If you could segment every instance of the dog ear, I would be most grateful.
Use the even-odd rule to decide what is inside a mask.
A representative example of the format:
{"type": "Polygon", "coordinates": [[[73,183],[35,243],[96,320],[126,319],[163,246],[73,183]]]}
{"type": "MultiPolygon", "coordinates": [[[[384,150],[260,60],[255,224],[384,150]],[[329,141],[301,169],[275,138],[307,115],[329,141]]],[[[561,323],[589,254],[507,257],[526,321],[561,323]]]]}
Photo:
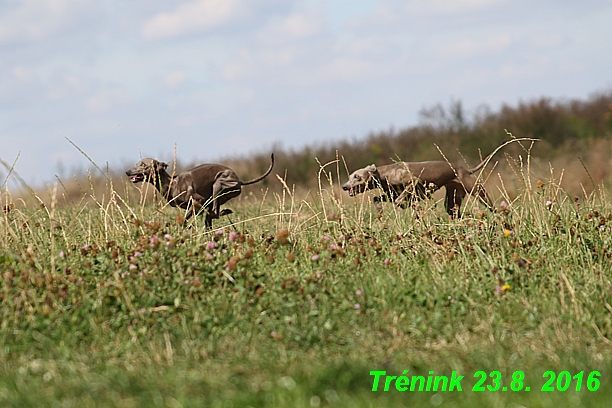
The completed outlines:
{"type": "Polygon", "coordinates": [[[370,173],[374,173],[378,170],[377,169],[375,164],[371,164],[371,165],[366,166],[365,170],[369,172],[370,173]]]}
{"type": "Polygon", "coordinates": [[[164,162],[160,162],[160,161],[154,159],[153,161],[152,159],[152,167],[156,170],[164,170],[167,168],[168,164],[164,162]]]}

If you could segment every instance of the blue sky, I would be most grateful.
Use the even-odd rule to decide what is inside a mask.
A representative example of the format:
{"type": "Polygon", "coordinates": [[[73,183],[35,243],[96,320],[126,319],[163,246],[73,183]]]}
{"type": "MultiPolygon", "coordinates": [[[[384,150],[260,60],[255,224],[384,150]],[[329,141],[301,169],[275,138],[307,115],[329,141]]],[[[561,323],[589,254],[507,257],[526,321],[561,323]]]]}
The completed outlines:
{"type": "Polygon", "coordinates": [[[485,104],[496,110],[503,102],[511,105],[543,96],[558,98],[585,98],[593,92],[612,89],[612,3],[608,0],[558,1],[488,0],[308,0],[183,0],[170,2],[159,0],[0,0],[0,159],[12,163],[19,154],[15,169],[30,184],[41,185],[89,166],[87,159],[65,139],[70,138],[100,166],[121,170],[142,156],[170,160],[175,151],[182,162],[204,162],[269,150],[276,144],[292,149],[311,143],[366,136],[369,132],[417,125],[420,108],[460,99],[469,112],[485,104]]]}

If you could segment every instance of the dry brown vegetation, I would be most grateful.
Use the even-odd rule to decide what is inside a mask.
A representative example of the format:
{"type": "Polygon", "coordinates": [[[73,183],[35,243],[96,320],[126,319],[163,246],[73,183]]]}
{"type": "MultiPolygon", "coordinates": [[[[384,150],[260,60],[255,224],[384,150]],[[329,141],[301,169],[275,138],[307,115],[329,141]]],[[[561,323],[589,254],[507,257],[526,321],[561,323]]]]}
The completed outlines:
{"type": "MultiPolygon", "coordinates": [[[[450,162],[464,163],[473,166],[509,137],[508,132],[517,137],[528,137],[541,139],[533,147],[531,168],[535,178],[549,179],[553,176],[569,194],[580,195],[592,192],[600,183],[610,184],[612,172],[612,90],[594,94],[586,100],[555,101],[549,98],[521,103],[515,107],[505,105],[497,112],[492,112],[485,107],[479,109],[469,118],[460,102],[452,102],[447,108],[440,104],[424,109],[420,112],[421,121],[420,125],[398,130],[390,130],[373,133],[362,139],[346,140],[292,150],[277,152],[276,173],[286,177],[287,184],[316,189],[318,181],[319,163],[326,164],[340,157],[341,177],[346,177],[348,171],[373,163],[379,165],[397,161],[443,160],[442,152],[450,162]]],[[[515,145],[507,146],[496,158],[500,162],[488,179],[489,188],[494,190],[500,182],[497,173],[503,174],[504,182],[514,183],[513,163],[526,157],[525,146],[515,145]]],[[[265,169],[268,160],[267,151],[253,157],[231,160],[231,165],[241,174],[255,174],[265,169]]]]}
{"type": "MultiPolygon", "coordinates": [[[[337,184],[337,169],[342,179],[352,170],[373,163],[380,165],[396,161],[443,160],[445,156],[450,161],[473,166],[509,137],[508,132],[517,137],[540,138],[531,151],[531,164],[532,176],[537,179],[556,180],[569,195],[579,196],[592,193],[600,184],[607,188],[612,180],[612,90],[592,94],[587,100],[555,100],[543,98],[513,106],[505,105],[496,113],[485,107],[478,108],[474,114],[468,115],[460,101],[452,101],[447,108],[440,104],[420,110],[420,125],[397,130],[393,129],[372,133],[361,139],[349,139],[317,145],[311,145],[298,149],[276,149],[276,162],[274,173],[285,179],[287,185],[304,193],[317,190],[321,166],[339,159],[339,163],[325,167],[326,171],[333,172],[337,184]]],[[[72,204],[82,202],[92,202],[91,191],[102,193],[110,182],[126,201],[140,200],[140,194],[130,187],[123,176],[124,169],[114,169],[104,177],[95,168],[90,175],[61,181],[58,187],[58,204],[72,204]]],[[[498,166],[489,166],[483,175],[493,196],[502,185],[512,194],[514,184],[520,184],[513,167],[527,156],[525,149],[529,146],[515,144],[509,146],[496,156],[498,166]]],[[[244,180],[263,173],[269,164],[269,151],[223,161],[235,170],[244,180]]],[[[276,192],[281,191],[283,187],[273,175],[250,191],[269,190],[276,192]]],[[[51,191],[38,191],[40,197],[45,201],[51,191]]],[[[196,163],[179,163],[178,169],[187,168],[196,163]]]]}

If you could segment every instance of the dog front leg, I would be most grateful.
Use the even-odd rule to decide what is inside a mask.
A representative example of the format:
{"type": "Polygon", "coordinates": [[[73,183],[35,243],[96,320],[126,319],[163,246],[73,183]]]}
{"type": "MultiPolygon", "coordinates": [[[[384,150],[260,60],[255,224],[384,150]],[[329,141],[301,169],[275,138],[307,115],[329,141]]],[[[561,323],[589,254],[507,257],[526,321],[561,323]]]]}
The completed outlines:
{"type": "Polygon", "coordinates": [[[204,202],[204,198],[196,194],[192,197],[192,201],[191,210],[189,213],[189,216],[196,216],[202,211],[204,202]],[[200,197],[195,197],[198,196],[200,197]]]}
{"type": "Polygon", "coordinates": [[[210,213],[207,213],[205,217],[205,225],[206,229],[212,229],[212,220],[213,218],[210,213]]]}
{"type": "Polygon", "coordinates": [[[383,209],[382,206],[381,202],[383,201],[387,201],[387,197],[384,195],[380,196],[377,196],[373,197],[373,203],[379,215],[380,214],[381,214],[383,209]]]}
{"type": "Polygon", "coordinates": [[[202,209],[205,203],[205,198],[195,192],[193,188],[189,187],[186,192],[184,197],[187,203],[187,210],[185,220],[189,219],[193,216],[198,215],[202,209]]]}
{"type": "Polygon", "coordinates": [[[405,209],[407,205],[407,203],[413,199],[413,188],[409,187],[407,187],[403,189],[403,191],[394,199],[394,204],[398,207],[405,209]]]}
{"type": "Polygon", "coordinates": [[[446,194],[445,205],[447,213],[453,218],[461,218],[460,207],[464,198],[466,194],[461,184],[456,186],[452,185],[446,185],[446,194]]]}
{"type": "Polygon", "coordinates": [[[381,213],[383,208],[382,206],[382,202],[391,202],[395,200],[393,198],[396,194],[393,192],[389,192],[385,191],[383,195],[373,197],[373,201],[375,208],[379,211],[377,212],[381,213]]]}

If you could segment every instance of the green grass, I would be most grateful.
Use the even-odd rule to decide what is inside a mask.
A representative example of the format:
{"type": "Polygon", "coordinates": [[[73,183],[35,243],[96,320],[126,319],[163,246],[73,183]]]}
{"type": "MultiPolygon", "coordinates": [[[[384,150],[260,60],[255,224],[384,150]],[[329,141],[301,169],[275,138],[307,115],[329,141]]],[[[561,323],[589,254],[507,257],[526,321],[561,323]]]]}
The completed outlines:
{"type": "Polygon", "coordinates": [[[552,183],[522,190],[516,199],[494,213],[473,210],[474,202],[466,202],[464,218],[451,221],[432,200],[406,210],[387,207],[379,220],[365,197],[338,202],[324,186],[316,197],[298,202],[289,193],[276,197],[276,204],[263,204],[247,197],[230,203],[236,214],[216,222],[219,231],[206,232],[201,219],[187,227],[177,222],[178,211],[156,203],[127,207],[112,190],[94,206],[57,207],[53,201],[41,206],[11,205],[11,195],[3,194],[0,267],[0,407],[103,407],[236,407],[249,406],[308,407],[433,406],[456,407],[605,407],[612,398],[612,260],[612,204],[602,192],[574,201],[552,183]],[[435,373],[464,375],[462,392],[400,392],[395,390],[372,392],[371,370],[384,370],[390,375],[435,373]],[[476,371],[490,372],[499,370],[509,388],[514,371],[522,371],[531,392],[473,392],[476,371]],[[582,390],[577,393],[575,379],[567,391],[541,392],[545,371],[585,373],[582,390]],[[599,390],[587,391],[586,376],[596,370],[601,373],[599,390]]]}

